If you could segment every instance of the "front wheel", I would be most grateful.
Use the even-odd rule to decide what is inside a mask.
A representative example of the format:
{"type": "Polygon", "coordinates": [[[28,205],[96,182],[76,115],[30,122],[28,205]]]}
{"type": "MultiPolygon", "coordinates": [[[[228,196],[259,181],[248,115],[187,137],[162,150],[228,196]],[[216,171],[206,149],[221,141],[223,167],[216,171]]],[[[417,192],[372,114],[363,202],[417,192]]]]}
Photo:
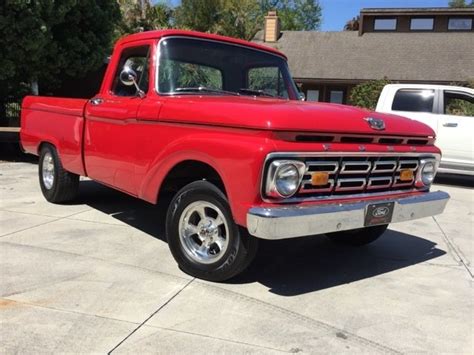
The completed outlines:
{"type": "Polygon", "coordinates": [[[325,235],[332,241],[336,243],[354,246],[360,246],[368,244],[373,242],[381,236],[387,229],[388,225],[382,225],[378,226],[375,226],[345,231],[330,233],[325,235]]]}
{"type": "Polygon", "coordinates": [[[173,199],[168,209],[166,225],[166,231],[169,247],[180,268],[186,273],[199,278],[211,281],[224,281],[231,278],[241,272],[250,264],[256,253],[258,240],[248,235],[244,229],[235,224],[225,195],[214,185],[206,181],[197,181],[187,185],[179,191],[173,199]]]}

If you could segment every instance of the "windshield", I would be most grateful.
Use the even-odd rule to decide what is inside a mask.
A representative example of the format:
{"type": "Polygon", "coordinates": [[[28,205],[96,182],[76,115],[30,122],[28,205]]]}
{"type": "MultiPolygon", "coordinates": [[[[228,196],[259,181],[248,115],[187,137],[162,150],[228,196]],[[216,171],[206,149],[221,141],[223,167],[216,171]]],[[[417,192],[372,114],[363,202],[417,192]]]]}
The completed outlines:
{"type": "Polygon", "coordinates": [[[159,94],[170,94],[177,93],[181,94],[236,95],[244,95],[274,97],[285,99],[297,99],[296,88],[290,75],[286,61],[282,57],[261,51],[221,42],[187,38],[169,38],[161,41],[159,50],[158,89],[159,94]]]}

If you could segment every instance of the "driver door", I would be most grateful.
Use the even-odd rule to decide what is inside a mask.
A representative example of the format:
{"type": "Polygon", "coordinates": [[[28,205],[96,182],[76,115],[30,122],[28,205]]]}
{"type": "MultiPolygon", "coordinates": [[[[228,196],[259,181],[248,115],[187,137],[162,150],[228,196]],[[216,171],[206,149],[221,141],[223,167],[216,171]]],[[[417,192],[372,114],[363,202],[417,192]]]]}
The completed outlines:
{"type": "Polygon", "coordinates": [[[107,90],[101,89],[102,94],[98,95],[89,101],[85,111],[86,123],[84,143],[84,157],[87,174],[93,179],[127,192],[136,196],[135,160],[137,153],[137,146],[138,128],[136,123],[137,113],[143,100],[138,94],[136,87],[132,85],[125,85],[120,79],[120,74],[125,66],[135,71],[138,85],[145,94],[148,90],[149,76],[149,65],[151,44],[134,43],[122,48],[116,71],[107,90]]]}

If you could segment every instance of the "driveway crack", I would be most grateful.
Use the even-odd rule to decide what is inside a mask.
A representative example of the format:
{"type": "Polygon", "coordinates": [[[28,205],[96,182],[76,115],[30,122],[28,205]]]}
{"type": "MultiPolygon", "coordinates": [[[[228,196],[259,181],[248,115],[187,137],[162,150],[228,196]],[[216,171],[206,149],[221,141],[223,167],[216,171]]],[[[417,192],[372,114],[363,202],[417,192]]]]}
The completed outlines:
{"type": "Polygon", "coordinates": [[[184,290],[196,279],[194,278],[190,280],[187,283],[175,293],[162,305],[157,309],[148,317],[141,323],[123,339],[113,348],[107,353],[110,354],[114,351],[129,338],[143,326],[154,316],[164,308],[184,290]]]}
{"type": "Polygon", "coordinates": [[[458,262],[462,264],[472,279],[473,278],[474,278],[473,274],[469,268],[469,264],[462,255],[458,251],[454,244],[450,239],[441,226],[435,217],[436,216],[432,216],[433,219],[440,230],[443,236],[443,238],[447,244],[452,253],[456,256],[458,260],[455,260],[458,262]]]}

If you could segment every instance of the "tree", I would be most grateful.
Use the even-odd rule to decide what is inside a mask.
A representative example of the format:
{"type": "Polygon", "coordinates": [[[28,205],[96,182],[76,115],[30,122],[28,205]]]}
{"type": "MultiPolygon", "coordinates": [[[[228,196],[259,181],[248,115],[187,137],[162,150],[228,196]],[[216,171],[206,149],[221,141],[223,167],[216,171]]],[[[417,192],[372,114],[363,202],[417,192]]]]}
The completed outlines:
{"type": "Polygon", "coordinates": [[[474,0],[471,0],[471,3],[469,4],[466,3],[466,0],[450,0],[448,5],[450,6],[448,7],[457,8],[474,7],[474,0]]]}
{"type": "Polygon", "coordinates": [[[150,30],[170,28],[173,16],[173,9],[164,3],[158,3],[153,5],[150,0],[118,0],[122,16],[122,20],[119,25],[118,30],[118,35],[121,36],[127,34],[150,30]]]}
{"type": "Polygon", "coordinates": [[[265,15],[270,10],[277,10],[280,18],[282,30],[306,31],[319,29],[321,24],[321,12],[322,10],[318,0],[264,0],[262,8],[265,15]]]}
{"type": "Polygon", "coordinates": [[[365,108],[372,110],[375,110],[379,96],[384,86],[391,83],[391,81],[385,78],[384,79],[368,81],[360,84],[354,87],[351,91],[349,97],[349,103],[352,105],[365,108]]]}
{"type": "Polygon", "coordinates": [[[0,59],[0,65],[3,69],[0,73],[0,87],[6,88],[2,95],[17,93],[21,83],[29,83],[32,92],[38,94],[38,83],[47,88],[52,88],[60,84],[63,75],[80,76],[101,66],[110,50],[115,27],[120,19],[119,7],[115,0],[89,0],[37,1],[9,0],[4,3],[0,15],[0,51],[2,55],[0,59]]]}
{"type": "Polygon", "coordinates": [[[314,30],[319,29],[321,21],[321,8],[318,0],[196,0],[182,0],[175,13],[176,24],[177,28],[186,28],[204,32],[209,32],[251,40],[262,26],[264,17],[269,10],[277,10],[281,23],[282,30],[314,30]]]}
{"type": "Polygon", "coordinates": [[[358,17],[353,17],[352,20],[347,21],[345,25],[344,26],[344,31],[357,31],[359,30],[360,20],[360,16],[356,16],[358,17]]]}

